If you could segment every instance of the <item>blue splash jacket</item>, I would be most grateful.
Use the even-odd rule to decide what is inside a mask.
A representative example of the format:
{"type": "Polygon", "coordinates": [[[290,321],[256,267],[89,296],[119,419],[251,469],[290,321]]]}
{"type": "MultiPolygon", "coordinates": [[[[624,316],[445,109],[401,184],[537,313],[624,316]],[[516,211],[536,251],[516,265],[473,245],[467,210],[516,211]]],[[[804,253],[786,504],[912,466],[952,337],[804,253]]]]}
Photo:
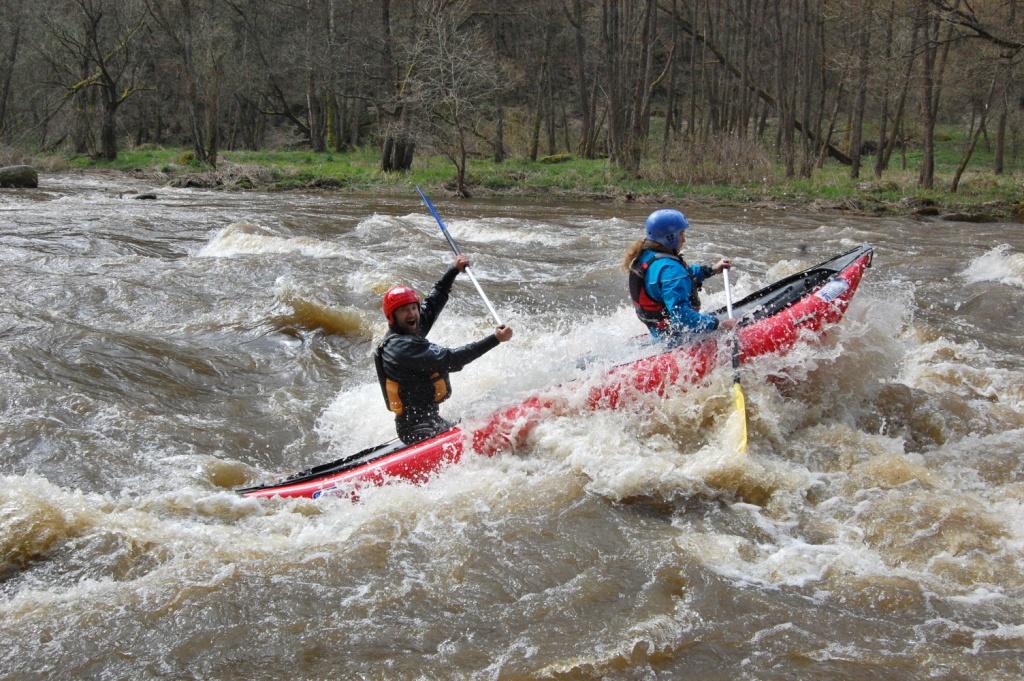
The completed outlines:
{"type": "Polygon", "coordinates": [[[712,275],[712,269],[705,265],[691,265],[687,267],[674,258],[656,257],[657,252],[652,250],[644,250],[638,258],[640,264],[649,263],[644,284],[648,295],[654,300],[664,304],[669,314],[669,328],[663,330],[655,328],[650,329],[652,336],[657,339],[668,337],[677,337],[688,332],[704,332],[717,329],[720,323],[716,317],[701,313],[689,303],[695,287],[699,287],[707,277],[712,275]]]}

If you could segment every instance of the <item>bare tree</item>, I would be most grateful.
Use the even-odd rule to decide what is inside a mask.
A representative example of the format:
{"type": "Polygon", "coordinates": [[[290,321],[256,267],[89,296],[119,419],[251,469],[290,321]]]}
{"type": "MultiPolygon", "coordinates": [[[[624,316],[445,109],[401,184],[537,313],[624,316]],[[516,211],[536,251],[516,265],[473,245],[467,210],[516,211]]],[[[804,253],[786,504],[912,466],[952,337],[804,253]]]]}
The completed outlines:
{"type": "Polygon", "coordinates": [[[326,126],[324,101],[320,94],[319,72],[316,55],[319,51],[320,45],[317,28],[323,25],[320,19],[319,4],[314,0],[305,0],[303,47],[304,57],[306,111],[310,145],[315,153],[324,151],[326,144],[325,140],[326,126]]]}
{"type": "Polygon", "coordinates": [[[861,163],[863,122],[866,105],[870,64],[870,36],[873,30],[872,19],[873,4],[871,0],[865,0],[857,7],[860,15],[857,24],[858,43],[857,58],[857,88],[850,135],[851,178],[858,178],[860,174],[861,163]]]}
{"type": "Polygon", "coordinates": [[[975,111],[969,135],[980,144],[994,138],[995,173],[1012,170],[1010,150],[1024,119],[1014,76],[1024,56],[1024,26],[1018,0],[705,0],[385,0],[49,0],[34,6],[22,0],[4,0],[0,34],[0,133],[5,141],[109,154],[130,130],[135,140],[191,145],[197,160],[216,164],[220,148],[278,146],[341,150],[365,143],[379,144],[382,170],[409,170],[418,147],[428,145],[452,158],[460,191],[466,191],[468,159],[484,154],[496,160],[570,150],[590,159],[605,154],[617,168],[642,175],[647,166],[719,141],[734,142],[736,150],[773,143],[787,174],[811,175],[830,159],[851,165],[850,174],[859,175],[869,121],[879,144],[873,172],[880,178],[896,148],[921,151],[921,186],[934,183],[937,125],[966,123],[961,112],[975,111]],[[466,78],[440,73],[438,55],[456,51],[437,36],[470,43],[458,64],[466,78]],[[990,84],[992,59],[1005,61],[988,113],[979,108],[990,84]],[[496,92],[476,87],[499,70],[503,76],[496,92]],[[659,149],[650,146],[650,130],[663,115],[659,149]],[[442,74],[458,86],[444,91],[442,74]]]}
{"type": "Polygon", "coordinates": [[[22,0],[14,0],[8,10],[8,19],[0,30],[10,32],[6,39],[10,41],[7,50],[0,56],[3,60],[0,64],[0,104],[0,140],[4,139],[8,130],[7,118],[8,110],[8,102],[11,92],[11,85],[19,50],[24,19],[22,0]]]}
{"type": "Polygon", "coordinates": [[[139,32],[145,25],[145,16],[140,7],[133,2],[119,2],[115,0],[71,0],[63,10],[42,15],[41,19],[55,40],[57,50],[50,54],[51,64],[66,75],[80,77],[64,84],[67,96],[85,103],[84,92],[94,87],[98,92],[102,110],[100,133],[100,156],[107,159],[117,158],[117,111],[126,100],[145,86],[138,83],[139,63],[135,48],[139,32]]]}
{"type": "Polygon", "coordinates": [[[580,135],[578,149],[581,156],[585,158],[594,158],[599,127],[596,112],[597,94],[596,90],[597,80],[592,74],[588,46],[587,15],[585,11],[583,0],[572,0],[572,9],[565,8],[566,16],[572,28],[573,34],[575,84],[578,101],[577,105],[580,118],[580,135]]]}
{"type": "Polygon", "coordinates": [[[981,105],[980,116],[976,126],[970,132],[969,143],[954,174],[949,191],[953,193],[957,193],[960,181],[974,151],[981,133],[985,128],[988,115],[999,83],[1004,78],[1004,74],[1008,69],[1006,64],[999,64],[995,70],[986,96],[981,105]]]}
{"type": "Polygon", "coordinates": [[[1011,0],[1001,3],[988,3],[984,5],[958,0],[927,0],[938,15],[962,36],[982,40],[1004,51],[1006,58],[1011,59],[1024,51],[1024,32],[1021,27],[1016,25],[1016,0],[1011,0]],[[989,10],[989,15],[979,14],[979,9],[989,10]],[[1002,5],[1006,7],[1005,15],[1001,9],[1002,5]]]}
{"type": "MultiPolygon", "coordinates": [[[[905,51],[905,63],[902,79],[898,88],[897,106],[892,118],[892,127],[888,139],[881,137],[881,144],[876,162],[876,176],[880,177],[883,170],[888,167],[892,153],[900,137],[907,100],[911,90],[911,82],[918,54],[919,38],[921,31],[921,26],[915,15],[911,22],[909,47],[905,51]]],[[[894,18],[894,14],[890,12],[890,18],[894,18]]]]}
{"type": "MultiPolygon", "coordinates": [[[[881,179],[885,167],[883,162],[885,145],[886,147],[890,99],[893,88],[887,74],[883,73],[882,81],[879,85],[881,104],[881,109],[878,117],[879,127],[876,161],[874,167],[874,176],[876,180],[881,179]]],[[[888,15],[885,22],[883,63],[882,67],[884,71],[890,68],[892,63],[893,41],[896,13],[895,0],[890,0],[888,15]]]]}
{"type": "Polygon", "coordinates": [[[493,60],[488,57],[488,49],[481,33],[463,28],[467,11],[466,2],[433,2],[423,16],[424,31],[406,60],[412,66],[407,84],[407,101],[419,112],[413,125],[418,137],[427,140],[456,166],[455,190],[459,196],[468,196],[467,179],[467,165],[470,153],[475,151],[476,143],[488,141],[480,127],[490,117],[491,105],[500,89],[499,75],[493,68],[493,60]]]}
{"type": "MultiPolygon", "coordinates": [[[[765,104],[761,111],[758,128],[763,128],[769,109],[781,110],[777,98],[767,91],[753,72],[746,72],[738,66],[704,33],[696,28],[692,20],[679,15],[676,19],[680,29],[688,34],[719,62],[726,71],[736,78],[765,104]]],[[[827,155],[846,165],[850,165],[850,159],[845,153],[831,144],[831,132],[826,132],[819,137],[813,126],[792,117],[791,126],[820,146],[827,155]]],[[[776,38],[772,35],[766,42],[770,52],[764,56],[763,62],[768,65],[763,69],[769,77],[774,78],[774,59],[779,55],[776,38]]],[[[838,105],[842,98],[842,81],[839,80],[839,93],[834,96],[838,105]]],[[[696,104],[691,103],[690,115],[691,119],[695,116],[696,104]]],[[[692,102],[697,101],[697,93],[691,96],[692,102]]],[[[785,125],[780,115],[779,126],[785,125]]],[[[766,16],[762,18],[766,21],[771,17],[766,16]]],[[[763,32],[759,26],[758,31],[763,32]]]]}
{"type": "Polygon", "coordinates": [[[1010,108],[1010,85],[1013,81],[1014,66],[1011,62],[1005,70],[998,97],[998,107],[999,111],[996,129],[995,151],[993,162],[993,172],[997,175],[1003,174],[1005,169],[1005,156],[1006,134],[1010,108]]]}
{"type": "Polygon", "coordinates": [[[658,37],[656,30],[656,3],[652,0],[645,0],[641,3],[628,0],[602,0],[602,37],[604,53],[604,86],[607,98],[608,116],[607,128],[610,158],[615,164],[628,171],[635,172],[639,169],[645,148],[649,127],[653,91],[668,71],[672,59],[671,48],[664,68],[655,75],[654,45],[658,37]]]}
{"type": "Polygon", "coordinates": [[[177,0],[173,2],[160,0],[144,0],[151,16],[162,31],[178,63],[182,85],[188,106],[188,120],[193,151],[197,160],[216,167],[220,144],[220,101],[225,59],[229,43],[222,39],[217,0],[177,0]]]}
{"type": "Polygon", "coordinates": [[[954,29],[953,24],[948,24],[945,31],[942,31],[943,19],[939,12],[931,11],[930,0],[921,0],[918,15],[923,39],[923,67],[921,101],[922,119],[922,158],[920,166],[918,185],[931,190],[934,185],[935,130],[943,88],[943,80],[954,29]]]}
{"type": "MultiPolygon", "coordinates": [[[[390,0],[381,0],[381,25],[383,36],[382,67],[391,102],[388,125],[384,135],[381,167],[385,172],[396,171],[405,172],[411,167],[416,145],[416,141],[410,131],[409,103],[407,97],[407,89],[412,71],[412,63],[407,67],[396,62],[396,45],[392,24],[390,0]]],[[[431,7],[428,12],[442,9],[442,7],[431,7]]]]}

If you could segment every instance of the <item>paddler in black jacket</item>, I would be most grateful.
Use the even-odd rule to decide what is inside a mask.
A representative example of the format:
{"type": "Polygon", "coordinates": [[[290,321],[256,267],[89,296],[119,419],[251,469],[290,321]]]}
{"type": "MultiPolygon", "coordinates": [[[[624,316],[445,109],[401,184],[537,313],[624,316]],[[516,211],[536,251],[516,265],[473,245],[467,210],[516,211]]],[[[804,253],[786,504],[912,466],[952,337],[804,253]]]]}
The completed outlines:
{"type": "Polygon", "coordinates": [[[392,287],[383,297],[382,308],[390,329],[374,351],[375,366],[387,408],[396,414],[396,429],[399,437],[406,445],[432,437],[453,427],[452,423],[440,416],[438,406],[452,394],[448,373],[458,371],[496,346],[512,338],[512,328],[506,325],[498,326],[493,334],[473,343],[454,349],[446,348],[429,342],[426,337],[447,302],[454,279],[469,266],[469,258],[460,254],[423,302],[413,289],[403,286],[392,287]]]}

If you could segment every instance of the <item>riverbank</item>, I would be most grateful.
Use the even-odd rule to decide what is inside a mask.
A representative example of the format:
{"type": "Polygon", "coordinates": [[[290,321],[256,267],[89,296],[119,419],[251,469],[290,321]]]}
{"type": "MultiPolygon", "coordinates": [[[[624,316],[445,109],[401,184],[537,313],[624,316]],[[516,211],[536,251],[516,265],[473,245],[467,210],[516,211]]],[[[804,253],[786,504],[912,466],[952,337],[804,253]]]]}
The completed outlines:
{"type": "MultiPolygon", "coordinates": [[[[893,168],[876,182],[870,170],[875,157],[866,158],[864,178],[852,179],[846,166],[830,163],[815,171],[811,178],[785,178],[780,168],[766,162],[741,168],[710,168],[695,177],[715,179],[701,182],[680,181],[678,169],[654,162],[638,178],[620,171],[604,159],[587,160],[561,155],[533,160],[511,159],[499,164],[489,160],[474,160],[469,168],[470,190],[475,196],[561,195],[598,201],[660,203],[754,204],[767,207],[847,211],[860,214],[915,215],[973,222],[1011,221],[1024,223],[1024,176],[1020,171],[999,176],[979,166],[966,170],[957,193],[946,192],[954,170],[941,154],[937,157],[936,190],[918,189],[915,159],[909,157],[905,168],[893,168]]],[[[351,191],[407,194],[416,184],[435,192],[453,189],[451,165],[443,157],[418,155],[409,173],[382,173],[376,149],[364,148],[344,153],[315,153],[307,151],[223,151],[217,169],[197,165],[188,150],[147,146],[122,152],[115,161],[53,155],[32,159],[44,173],[65,170],[122,173],[163,186],[281,191],[294,190],[351,191]]],[[[902,165],[902,159],[893,159],[893,166],[902,165]]]]}

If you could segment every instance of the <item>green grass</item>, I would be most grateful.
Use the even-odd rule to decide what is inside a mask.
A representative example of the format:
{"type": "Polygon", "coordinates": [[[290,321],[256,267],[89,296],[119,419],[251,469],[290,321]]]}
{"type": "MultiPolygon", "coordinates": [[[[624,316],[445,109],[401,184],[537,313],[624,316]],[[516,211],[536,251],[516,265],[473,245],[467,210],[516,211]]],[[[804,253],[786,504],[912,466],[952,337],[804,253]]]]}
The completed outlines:
{"type": "Polygon", "coordinates": [[[113,160],[97,159],[83,155],[74,155],[66,157],[70,167],[82,169],[93,168],[100,168],[120,170],[143,170],[173,164],[183,153],[183,149],[142,146],[138,148],[119,150],[117,158],[113,160]]]}
{"type": "MultiPolygon", "coordinates": [[[[898,150],[892,157],[889,169],[877,183],[873,177],[874,156],[865,156],[860,179],[849,178],[849,167],[830,161],[810,178],[784,178],[781,165],[776,163],[766,178],[727,184],[705,183],[691,185],[653,178],[672,174],[653,171],[659,167],[656,159],[647,160],[639,177],[620,171],[605,159],[590,160],[572,157],[549,163],[514,157],[499,164],[489,159],[472,159],[467,173],[472,192],[517,193],[562,193],[598,197],[657,196],[667,198],[699,198],[725,202],[770,201],[788,204],[817,201],[876,211],[926,200],[951,209],[967,210],[1000,203],[1004,214],[1020,204],[1024,185],[1024,170],[1008,167],[1005,176],[992,174],[992,153],[980,143],[956,195],[947,190],[968,140],[960,128],[947,127],[936,133],[936,188],[928,191],[916,187],[920,151],[908,151],[905,171],[898,150]]],[[[202,168],[192,160],[188,149],[147,146],[122,150],[113,162],[78,156],[68,157],[67,164],[75,168],[104,168],[129,171],[158,171],[172,175],[252,168],[261,169],[260,181],[234,185],[242,187],[270,185],[274,189],[318,188],[344,190],[407,191],[416,184],[430,189],[452,182],[455,170],[447,158],[417,153],[410,173],[385,173],[380,170],[379,150],[370,146],[343,153],[299,150],[225,151],[220,154],[219,169],[202,168]]]]}

